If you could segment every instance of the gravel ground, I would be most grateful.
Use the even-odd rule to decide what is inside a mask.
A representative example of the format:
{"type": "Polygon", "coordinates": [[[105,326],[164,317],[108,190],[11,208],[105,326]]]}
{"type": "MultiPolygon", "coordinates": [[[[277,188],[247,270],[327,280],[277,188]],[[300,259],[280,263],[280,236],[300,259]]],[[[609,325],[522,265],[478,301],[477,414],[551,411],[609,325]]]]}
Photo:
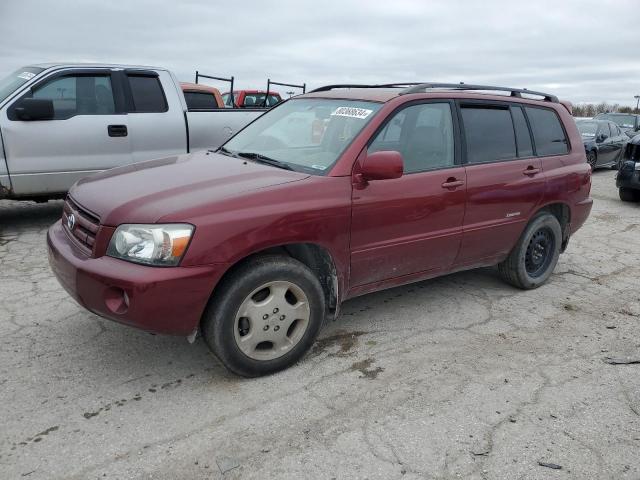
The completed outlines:
{"type": "Polygon", "coordinates": [[[605,358],[640,360],[640,206],[619,202],[611,170],[594,174],[594,210],[586,225],[574,236],[548,284],[535,291],[521,292],[502,283],[491,268],[466,272],[361,297],[346,303],[341,318],[326,327],[312,352],[293,368],[266,378],[245,380],[226,373],[199,338],[193,346],[181,338],[154,336],[103,320],[83,310],[65,294],[48,269],[45,241],[46,228],[60,216],[61,202],[38,205],[0,200],[0,479],[186,478],[327,478],[411,479],[416,478],[523,479],[640,479],[640,364],[612,365],[605,358]]]}

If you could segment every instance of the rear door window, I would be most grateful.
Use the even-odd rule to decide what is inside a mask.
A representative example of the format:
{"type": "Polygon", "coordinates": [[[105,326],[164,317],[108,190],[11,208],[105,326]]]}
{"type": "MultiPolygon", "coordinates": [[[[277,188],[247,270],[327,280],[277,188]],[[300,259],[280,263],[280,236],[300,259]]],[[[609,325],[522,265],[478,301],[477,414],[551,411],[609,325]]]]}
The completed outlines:
{"type": "Polygon", "coordinates": [[[132,112],[143,112],[147,113],[166,112],[168,108],[165,96],[162,87],[158,78],[154,76],[138,75],[128,75],[133,104],[132,112]]]}
{"type": "Polygon", "coordinates": [[[517,157],[515,133],[510,111],[508,107],[498,107],[482,105],[462,105],[461,111],[463,120],[467,152],[467,162],[473,164],[510,160],[517,157]]]}
{"type": "Polygon", "coordinates": [[[213,94],[206,92],[185,91],[184,96],[189,110],[210,109],[215,109],[219,108],[215,97],[213,94]]]}
{"type": "Polygon", "coordinates": [[[547,108],[525,107],[525,109],[533,134],[537,156],[561,155],[568,153],[568,144],[566,136],[556,112],[547,108]]]}

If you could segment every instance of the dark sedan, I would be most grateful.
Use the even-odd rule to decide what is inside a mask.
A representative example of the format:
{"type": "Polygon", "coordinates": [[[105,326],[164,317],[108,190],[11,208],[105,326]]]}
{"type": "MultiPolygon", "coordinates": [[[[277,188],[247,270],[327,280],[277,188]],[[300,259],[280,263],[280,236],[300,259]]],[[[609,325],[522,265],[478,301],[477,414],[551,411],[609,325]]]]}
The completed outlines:
{"type": "Polygon", "coordinates": [[[594,119],[597,120],[612,121],[630,138],[632,138],[640,133],[640,114],[612,113],[602,113],[595,116],[594,119]]]}
{"type": "Polygon", "coordinates": [[[614,122],[601,120],[590,119],[588,120],[577,120],[576,124],[581,135],[584,144],[588,162],[593,170],[602,167],[618,167],[621,158],[629,138],[614,122]]]}

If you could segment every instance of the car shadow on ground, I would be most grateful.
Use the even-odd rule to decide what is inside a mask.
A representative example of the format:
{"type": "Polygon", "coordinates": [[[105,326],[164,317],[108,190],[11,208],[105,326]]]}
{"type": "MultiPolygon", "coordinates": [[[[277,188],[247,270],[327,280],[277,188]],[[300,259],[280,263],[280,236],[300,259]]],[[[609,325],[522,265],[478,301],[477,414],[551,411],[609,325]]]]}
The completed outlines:
{"type": "MultiPolygon", "coordinates": [[[[43,349],[53,355],[47,355],[48,365],[42,365],[45,370],[64,369],[69,360],[65,351],[72,352],[76,361],[81,357],[82,371],[80,375],[86,378],[95,378],[106,375],[118,379],[154,377],[154,383],[178,380],[189,375],[205,375],[212,380],[239,378],[229,373],[209,351],[203,339],[199,336],[193,345],[189,345],[185,338],[151,334],[103,319],[85,310],[64,293],[60,287],[61,306],[65,313],[54,310],[46,314],[52,326],[49,337],[38,340],[43,349]]],[[[365,295],[347,301],[342,305],[340,316],[334,321],[327,322],[320,334],[317,343],[323,347],[312,347],[312,353],[303,357],[302,364],[322,352],[341,347],[341,343],[355,332],[362,335],[380,328],[405,328],[410,326],[392,318],[395,308],[416,308],[426,312],[437,303],[445,302],[454,290],[469,289],[469,295],[482,296],[485,289],[502,290],[507,293],[511,288],[500,281],[493,268],[465,271],[365,295]]],[[[43,230],[60,218],[63,201],[54,201],[43,204],[0,201],[0,242],[5,229],[9,234],[8,239],[22,232],[43,230]]]]}
{"type": "Polygon", "coordinates": [[[51,225],[57,221],[61,216],[63,205],[63,201],[50,201],[46,203],[35,203],[27,201],[21,202],[16,201],[0,200],[0,234],[5,230],[21,230],[26,227],[31,230],[36,230],[51,225]]]}
{"type": "MultiPolygon", "coordinates": [[[[82,345],[83,376],[98,378],[105,375],[107,370],[119,379],[148,377],[149,389],[165,382],[184,381],[192,377],[214,382],[232,383],[246,381],[229,372],[209,350],[200,335],[191,346],[185,338],[151,334],[106,320],[83,310],[78,306],[77,318],[61,330],[60,335],[72,337],[70,344],[82,345]]],[[[327,321],[314,345],[298,364],[290,368],[292,372],[310,362],[330,362],[336,355],[340,357],[355,354],[364,342],[356,337],[375,334],[382,329],[391,331],[411,328],[412,324],[396,317],[395,312],[400,309],[413,308],[420,312],[422,328],[437,327],[448,320],[440,316],[431,324],[428,312],[433,308],[442,309],[453,289],[468,289],[468,296],[485,296],[487,289],[505,294],[516,290],[501,282],[494,269],[484,268],[449,275],[365,295],[347,301],[342,305],[341,314],[335,321],[327,321]]],[[[461,320],[452,317],[452,327],[461,320]]]]}

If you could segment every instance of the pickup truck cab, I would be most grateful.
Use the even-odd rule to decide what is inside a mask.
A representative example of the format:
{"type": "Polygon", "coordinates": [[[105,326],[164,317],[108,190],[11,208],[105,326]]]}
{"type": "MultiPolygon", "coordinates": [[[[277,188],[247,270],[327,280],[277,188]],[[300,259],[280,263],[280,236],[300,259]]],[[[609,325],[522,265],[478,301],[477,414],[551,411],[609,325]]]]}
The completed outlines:
{"type": "Polygon", "coordinates": [[[231,108],[238,107],[243,108],[272,107],[281,102],[282,98],[278,92],[270,91],[269,92],[258,90],[233,90],[233,98],[230,92],[227,92],[222,95],[226,108],[231,108]]]}
{"type": "Polygon", "coordinates": [[[79,179],[100,171],[145,160],[217,148],[236,132],[263,113],[266,109],[236,112],[220,107],[205,109],[189,109],[180,86],[174,75],[166,69],[154,67],[98,64],[47,64],[24,67],[0,81],[0,198],[43,200],[60,197],[79,179]]]}
{"type": "Polygon", "coordinates": [[[341,302],[356,296],[465,269],[497,265],[501,277],[518,288],[534,289],[548,280],[571,237],[583,224],[591,211],[591,173],[580,134],[567,108],[551,95],[522,90],[483,86],[436,84],[370,86],[328,86],[285,101],[243,129],[217,151],[175,156],[112,170],[80,181],[69,192],[62,217],[48,232],[49,262],[60,283],[79,303],[100,316],[153,332],[194,337],[198,331],[221,361],[238,375],[253,376],[274,372],[298,361],[313,343],[326,317],[337,317],[341,302]]]}

